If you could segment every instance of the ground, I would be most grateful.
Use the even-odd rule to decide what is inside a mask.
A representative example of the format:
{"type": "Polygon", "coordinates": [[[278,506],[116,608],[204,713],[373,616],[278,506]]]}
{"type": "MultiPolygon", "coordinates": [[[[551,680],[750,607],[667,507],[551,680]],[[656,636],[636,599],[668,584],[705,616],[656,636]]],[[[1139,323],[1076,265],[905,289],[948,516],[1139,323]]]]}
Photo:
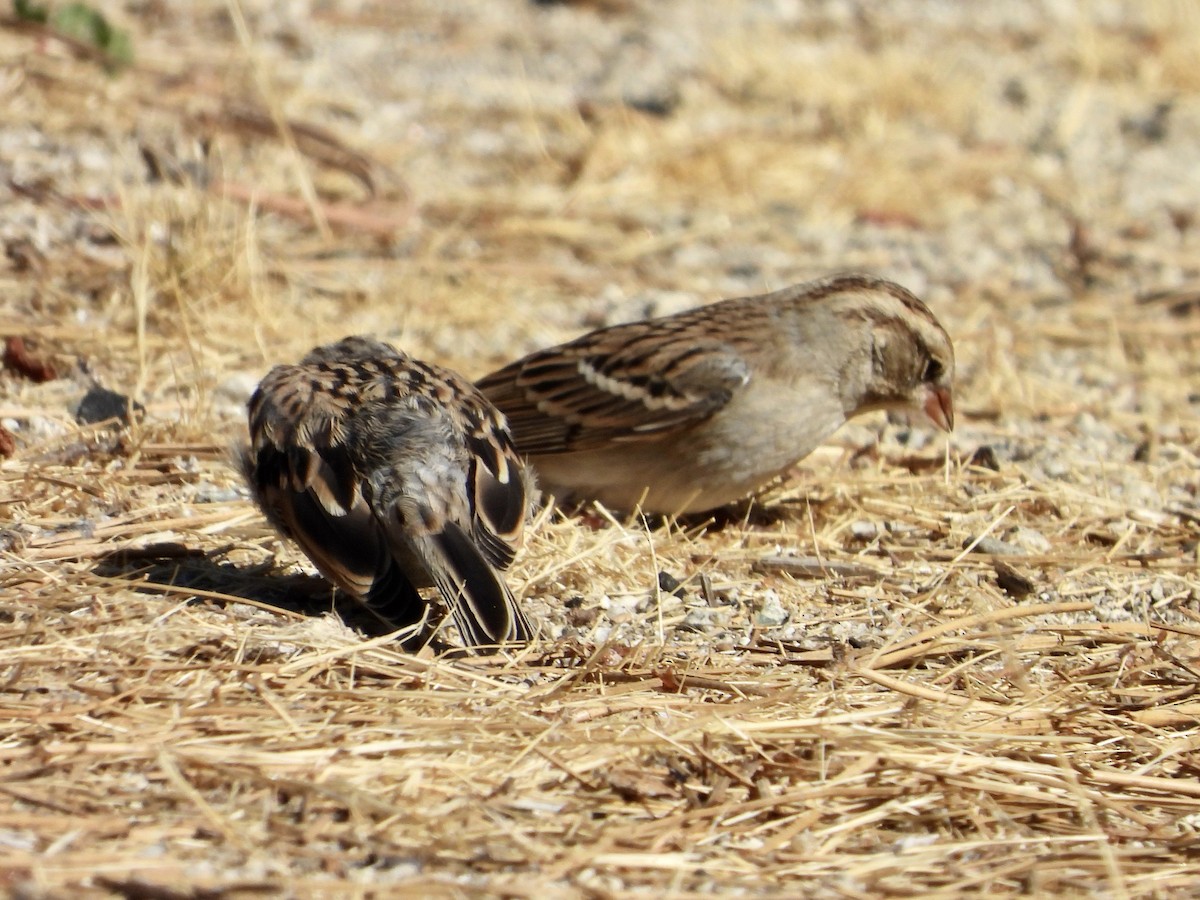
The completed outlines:
{"type": "Polygon", "coordinates": [[[133,1],[95,6],[128,37],[134,62],[122,68],[84,39],[9,15],[0,29],[0,325],[8,346],[0,382],[0,549],[0,883],[19,897],[495,896],[616,897],[1083,894],[1188,897],[1200,865],[1200,498],[1200,233],[1200,7],[1196,3],[676,2],[133,1]],[[476,378],[515,356],[597,326],[775,288],[841,270],[893,277],[927,300],[956,341],[958,425],[948,438],[873,416],[849,425],[766,495],[709,521],[647,522],[604,514],[540,515],[509,579],[542,633],[528,651],[485,661],[407,655],[356,617],[252,508],[231,461],[249,392],[269,367],[346,333],[371,333],[476,378]],[[126,427],[78,421],[81,400],[98,386],[140,403],[126,427]]]}

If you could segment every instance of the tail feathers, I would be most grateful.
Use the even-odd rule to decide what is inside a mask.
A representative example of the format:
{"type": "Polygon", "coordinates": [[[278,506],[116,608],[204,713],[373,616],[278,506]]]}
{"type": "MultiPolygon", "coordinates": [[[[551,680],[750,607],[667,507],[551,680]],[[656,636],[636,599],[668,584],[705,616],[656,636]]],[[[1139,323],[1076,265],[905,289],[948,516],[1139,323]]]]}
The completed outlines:
{"type": "Polygon", "coordinates": [[[385,624],[399,628],[420,623],[429,608],[412,580],[428,572],[441,593],[468,648],[527,641],[532,631],[517,602],[488,557],[507,564],[506,553],[485,544],[481,549],[467,532],[451,522],[439,533],[415,539],[400,529],[384,526],[363,500],[342,491],[335,506],[343,508],[331,512],[329,499],[312,490],[293,490],[278,474],[285,470],[279,454],[261,454],[256,461],[247,451],[241,460],[259,504],[275,527],[294,540],[328,580],[355,598],[385,624]]]}
{"type": "Polygon", "coordinates": [[[378,574],[369,592],[360,602],[374,615],[389,626],[399,629],[419,623],[428,611],[428,605],[413,584],[401,569],[389,561],[384,571],[378,574]]]}
{"type": "Polygon", "coordinates": [[[454,523],[447,523],[440,533],[428,537],[438,558],[430,568],[466,646],[480,647],[509,642],[525,642],[531,637],[531,630],[528,622],[502,577],[484,557],[469,535],[454,523]]]}

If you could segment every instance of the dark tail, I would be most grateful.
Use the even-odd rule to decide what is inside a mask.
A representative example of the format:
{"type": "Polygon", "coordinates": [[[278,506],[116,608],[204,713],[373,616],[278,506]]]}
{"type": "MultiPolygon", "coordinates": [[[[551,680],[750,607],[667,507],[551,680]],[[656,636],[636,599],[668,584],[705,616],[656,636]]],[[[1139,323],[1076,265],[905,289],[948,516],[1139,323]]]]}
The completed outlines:
{"type": "Polygon", "coordinates": [[[487,561],[467,533],[453,523],[447,523],[442,532],[429,538],[441,558],[442,571],[433,573],[439,588],[465,643],[472,648],[504,643],[529,641],[531,630],[528,622],[502,577],[487,561]]]}

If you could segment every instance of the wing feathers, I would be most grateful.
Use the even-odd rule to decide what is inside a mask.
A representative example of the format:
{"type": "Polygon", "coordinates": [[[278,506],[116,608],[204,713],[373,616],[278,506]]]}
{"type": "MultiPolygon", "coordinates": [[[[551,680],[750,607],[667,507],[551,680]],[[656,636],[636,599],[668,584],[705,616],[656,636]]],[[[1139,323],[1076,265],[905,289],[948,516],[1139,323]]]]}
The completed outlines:
{"type": "Polygon", "coordinates": [[[532,456],[593,449],[614,441],[642,440],[694,425],[721,409],[749,379],[749,367],[738,348],[724,341],[700,337],[688,341],[670,340],[679,328],[673,323],[641,323],[604,329],[559,347],[537,352],[482,379],[477,386],[505,415],[519,452],[532,456]]]}

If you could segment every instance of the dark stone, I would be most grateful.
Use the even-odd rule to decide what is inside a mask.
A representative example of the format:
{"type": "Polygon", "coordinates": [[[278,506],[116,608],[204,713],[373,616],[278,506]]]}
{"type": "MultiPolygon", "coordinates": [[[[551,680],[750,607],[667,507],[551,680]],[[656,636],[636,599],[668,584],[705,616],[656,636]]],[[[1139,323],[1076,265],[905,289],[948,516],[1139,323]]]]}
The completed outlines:
{"type": "Polygon", "coordinates": [[[81,424],[93,424],[116,419],[122,424],[129,424],[134,415],[140,417],[146,411],[141,404],[124,395],[97,385],[92,387],[82,399],[75,413],[76,421],[81,424]]]}

